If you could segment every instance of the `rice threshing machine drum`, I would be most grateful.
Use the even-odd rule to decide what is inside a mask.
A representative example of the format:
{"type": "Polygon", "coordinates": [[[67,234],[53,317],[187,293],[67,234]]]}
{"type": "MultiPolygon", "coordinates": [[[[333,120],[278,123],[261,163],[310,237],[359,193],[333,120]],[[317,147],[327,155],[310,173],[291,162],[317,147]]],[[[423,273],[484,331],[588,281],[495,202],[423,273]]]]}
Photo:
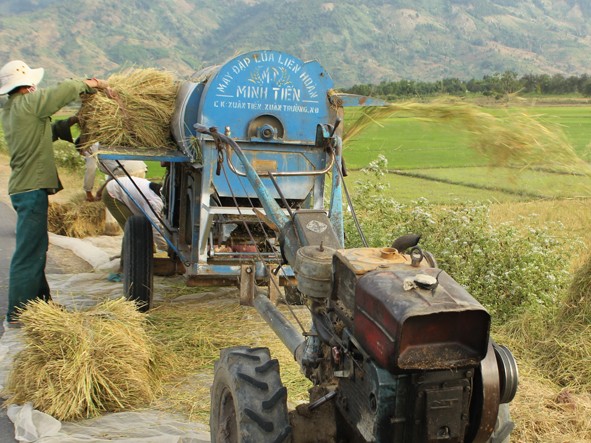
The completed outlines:
{"type": "MultiPolygon", "coordinates": [[[[283,52],[265,50],[251,52],[238,56],[219,66],[206,68],[197,74],[196,82],[185,82],[181,86],[172,123],[172,132],[180,150],[192,160],[190,167],[185,164],[172,164],[172,168],[177,168],[176,179],[183,183],[175,189],[181,189],[185,196],[177,196],[179,214],[167,214],[171,220],[180,218],[181,229],[180,238],[186,239],[187,245],[180,244],[179,248],[190,257],[190,275],[234,275],[237,267],[212,264],[215,251],[221,243],[230,241],[238,219],[256,214],[253,206],[264,211],[253,187],[246,177],[242,163],[232,150],[219,150],[212,137],[195,132],[195,124],[213,127],[237,141],[249,162],[261,176],[262,184],[287,212],[287,207],[322,210],[324,206],[324,186],[326,174],[334,164],[334,153],[326,148],[326,138],[337,118],[338,107],[331,102],[332,79],[317,61],[304,62],[283,52]],[[272,171],[272,179],[265,171],[272,171]]],[[[241,245],[249,253],[248,244],[234,245],[232,251],[218,253],[217,259],[227,254],[225,258],[238,257],[241,245]]],[[[175,205],[168,205],[170,211],[177,210],[175,205]]]]}

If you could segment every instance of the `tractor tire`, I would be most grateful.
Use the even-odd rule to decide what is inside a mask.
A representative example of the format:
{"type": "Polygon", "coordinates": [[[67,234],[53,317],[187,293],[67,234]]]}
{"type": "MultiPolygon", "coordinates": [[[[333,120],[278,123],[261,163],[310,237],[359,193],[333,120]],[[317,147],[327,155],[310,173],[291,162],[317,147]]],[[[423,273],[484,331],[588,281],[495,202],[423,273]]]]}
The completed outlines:
{"type": "Polygon", "coordinates": [[[241,346],[221,350],[220,358],[215,364],[213,384],[211,390],[211,402],[210,425],[212,443],[254,443],[265,442],[274,443],[289,442],[291,438],[291,427],[289,423],[287,405],[287,390],[283,385],[280,378],[278,360],[270,358],[269,348],[250,348],[241,346]]]}
{"type": "Polygon", "coordinates": [[[509,408],[509,404],[500,404],[497,419],[494,430],[488,442],[489,443],[510,443],[510,434],[514,428],[514,424],[511,419],[510,414],[509,408]]]}
{"type": "Polygon", "coordinates": [[[125,297],[129,300],[135,301],[139,311],[144,312],[148,311],[152,307],[153,289],[153,237],[152,226],[146,217],[142,216],[134,215],[127,220],[125,227],[123,241],[123,287],[125,297]]]}

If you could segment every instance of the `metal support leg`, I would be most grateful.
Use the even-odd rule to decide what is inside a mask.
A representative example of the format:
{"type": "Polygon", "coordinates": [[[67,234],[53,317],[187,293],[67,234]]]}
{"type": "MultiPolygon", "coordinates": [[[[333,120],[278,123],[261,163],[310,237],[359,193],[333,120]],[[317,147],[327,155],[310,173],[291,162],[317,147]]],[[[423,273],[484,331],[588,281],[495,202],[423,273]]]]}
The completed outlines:
{"type": "Polygon", "coordinates": [[[241,266],[239,285],[240,299],[240,304],[247,306],[253,306],[253,302],[255,294],[256,287],[255,282],[255,269],[253,264],[247,264],[241,266]]]}
{"type": "Polygon", "coordinates": [[[279,288],[280,283],[279,276],[273,273],[273,271],[276,266],[274,265],[268,265],[267,270],[269,277],[269,298],[273,304],[277,305],[279,299],[281,295],[279,288]]]}

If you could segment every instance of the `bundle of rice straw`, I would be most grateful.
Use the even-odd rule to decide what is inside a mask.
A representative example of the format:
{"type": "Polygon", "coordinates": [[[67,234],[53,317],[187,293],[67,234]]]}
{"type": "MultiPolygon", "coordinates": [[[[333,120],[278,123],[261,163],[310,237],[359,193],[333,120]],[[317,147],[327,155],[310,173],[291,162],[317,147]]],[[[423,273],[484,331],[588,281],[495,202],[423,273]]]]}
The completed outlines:
{"type": "Polygon", "coordinates": [[[66,206],[55,202],[49,202],[48,211],[48,231],[60,235],[65,235],[66,231],[64,224],[64,217],[67,210],[66,206]]]}
{"type": "Polygon", "coordinates": [[[68,205],[67,211],[64,215],[65,235],[72,237],[81,238],[103,234],[105,230],[105,205],[101,202],[85,202],[78,205],[68,205]]]}
{"type": "Polygon", "coordinates": [[[10,396],[4,404],[20,404],[31,402],[35,408],[62,421],[93,417],[105,412],[111,412],[146,406],[153,400],[160,385],[161,374],[156,363],[156,347],[145,331],[145,316],[138,312],[134,303],[123,299],[106,301],[86,311],[67,312],[58,305],[41,301],[31,302],[20,314],[25,336],[26,348],[16,356],[6,389],[10,396]]]}
{"type": "Polygon", "coordinates": [[[469,134],[471,138],[471,148],[487,158],[492,165],[501,166],[518,165],[522,167],[543,164],[575,166],[585,166],[568,141],[560,127],[550,127],[539,122],[537,118],[518,110],[498,110],[498,117],[472,104],[460,102],[437,100],[431,103],[402,102],[381,107],[366,108],[361,115],[347,130],[343,139],[344,143],[355,137],[367,127],[394,116],[417,118],[429,122],[444,124],[469,134]]]}
{"type": "Polygon", "coordinates": [[[82,238],[104,234],[106,229],[106,214],[103,202],[85,202],[87,201],[74,202],[74,201],[63,205],[55,202],[50,202],[48,213],[48,230],[55,234],[78,238],[82,238]]]}
{"type": "Polygon", "coordinates": [[[171,73],[150,68],[144,69],[135,68],[112,75],[107,81],[115,94],[112,99],[103,92],[87,96],[83,101],[79,113],[82,147],[88,147],[98,141],[104,146],[142,148],[162,148],[175,146],[170,133],[171,118],[179,85],[171,73]]]}

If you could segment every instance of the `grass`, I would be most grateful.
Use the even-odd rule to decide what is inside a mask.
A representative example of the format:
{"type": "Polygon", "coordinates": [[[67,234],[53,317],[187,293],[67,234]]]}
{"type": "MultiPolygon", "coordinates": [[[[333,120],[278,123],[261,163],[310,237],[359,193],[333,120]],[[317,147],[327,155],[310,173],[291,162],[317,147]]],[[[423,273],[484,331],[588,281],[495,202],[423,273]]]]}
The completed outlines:
{"type": "MultiPolygon", "coordinates": [[[[380,155],[388,160],[388,169],[399,171],[407,175],[387,175],[382,179],[389,184],[394,199],[406,202],[424,197],[433,202],[447,204],[459,201],[484,201],[501,202],[543,199],[586,198],[591,195],[591,182],[587,161],[591,156],[589,152],[591,141],[591,106],[564,106],[526,107],[523,102],[520,107],[513,110],[520,115],[526,114],[560,134],[581,159],[566,159],[562,150],[544,153],[529,165],[525,164],[521,169],[511,169],[491,167],[486,157],[478,154],[470,145],[472,139],[470,134],[446,123],[439,123],[397,113],[380,119],[369,125],[362,133],[346,142],[344,154],[351,175],[349,187],[354,191],[356,179],[361,176],[354,170],[366,166],[380,155]],[[555,174],[547,171],[558,170],[579,175],[555,174]]],[[[345,119],[348,123],[345,132],[354,125],[355,120],[365,111],[361,108],[347,108],[345,119]]],[[[505,108],[481,108],[496,117],[506,114],[505,108]]]]}
{"type": "Polygon", "coordinates": [[[366,166],[369,161],[381,154],[387,157],[392,168],[401,169],[411,169],[419,167],[456,167],[468,165],[483,165],[487,162],[467,147],[468,139],[466,135],[442,126],[419,121],[415,118],[388,118],[388,119],[366,129],[360,137],[352,140],[345,145],[344,154],[349,168],[360,168],[366,166]]]}
{"type": "Polygon", "coordinates": [[[565,133],[578,154],[587,160],[589,157],[589,146],[591,142],[591,107],[587,106],[555,106],[551,107],[536,107],[531,111],[540,116],[540,120],[544,122],[549,122],[560,126],[565,133]]]}
{"type": "MultiPolygon", "coordinates": [[[[458,184],[453,184],[440,181],[428,181],[423,178],[392,174],[387,174],[381,178],[381,181],[389,186],[391,196],[399,202],[406,203],[421,198],[425,198],[432,203],[443,204],[447,204],[470,201],[477,202],[506,202],[523,201],[527,197],[495,190],[488,190],[476,187],[471,187],[458,184]]],[[[346,182],[350,192],[354,193],[356,188],[355,182],[364,178],[365,174],[359,171],[350,171],[346,182]]]]}
{"type": "Polygon", "coordinates": [[[148,161],[146,162],[148,169],[145,177],[152,181],[161,182],[164,176],[165,172],[165,168],[160,165],[160,162],[148,161]]]}
{"type": "Polygon", "coordinates": [[[554,235],[558,238],[570,241],[577,239],[583,240],[586,245],[591,245],[591,211],[589,211],[589,203],[587,199],[566,199],[562,200],[545,200],[514,202],[501,202],[491,206],[490,212],[491,221],[495,224],[510,222],[520,225],[537,228],[551,225],[563,227],[554,231],[554,235]]]}
{"type": "Polygon", "coordinates": [[[412,171],[416,175],[452,183],[463,184],[477,188],[505,190],[506,192],[541,198],[561,198],[582,197],[591,196],[591,176],[581,175],[551,173],[542,171],[530,170],[520,170],[505,168],[469,167],[461,168],[416,169],[412,171]]]}

